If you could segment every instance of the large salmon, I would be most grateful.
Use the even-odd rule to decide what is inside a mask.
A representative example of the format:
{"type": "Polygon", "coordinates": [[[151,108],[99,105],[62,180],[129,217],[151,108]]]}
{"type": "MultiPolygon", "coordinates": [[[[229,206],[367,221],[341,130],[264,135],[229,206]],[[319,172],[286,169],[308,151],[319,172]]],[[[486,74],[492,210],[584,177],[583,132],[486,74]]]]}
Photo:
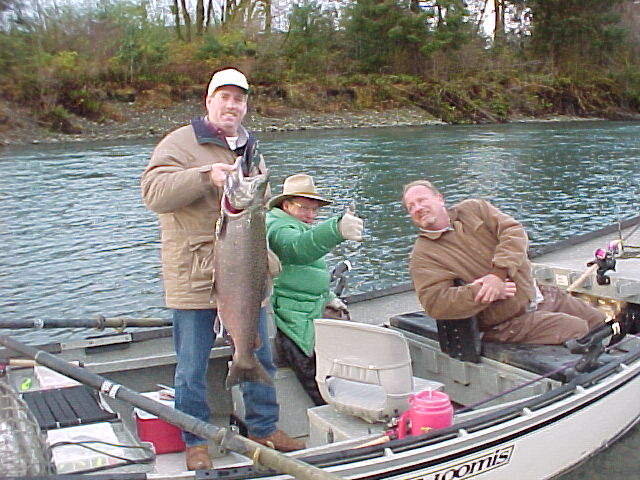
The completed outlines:
{"type": "Polygon", "coordinates": [[[238,158],[234,169],[228,176],[225,184],[220,217],[216,229],[216,239],[214,255],[214,285],[219,319],[231,337],[234,347],[232,362],[226,382],[227,388],[244,381],[256,381],[271,384],[272,380],[253,352],[260,344],[258,329],[259,310],[266,295],[268,271],[264,197],[268,184],[269,173],[261,156],[258,165],[249,166],[246,155],[238,158]]]}

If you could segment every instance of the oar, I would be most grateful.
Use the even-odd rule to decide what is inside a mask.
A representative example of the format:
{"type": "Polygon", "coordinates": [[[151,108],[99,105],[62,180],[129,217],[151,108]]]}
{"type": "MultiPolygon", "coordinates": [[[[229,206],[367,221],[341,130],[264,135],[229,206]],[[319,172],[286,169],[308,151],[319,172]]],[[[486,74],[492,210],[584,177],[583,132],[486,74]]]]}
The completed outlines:
{"type": "Polygon", "coordinates": [[[593,264],[586,269],[572,284],[568,286],[566,291],[569,293],[573,292],[577,288],[581,286],[582,284],[589,276],[594,274],[598,268],[598,264],[593,264]]]}
{"type": "Polygon", "coordinates": [[[0,358],[0,365],[6,365],[14,367],[22,368],[33,367],[37,364],[34,360],[30,359],[3,358],[0,358]]]}
{"type": "Polygon", "coordinates": [[[151,327],[168,326],[172,325],[172,321],[168,319],[154,318],[134,318],[120,317],[106,318],[99,314],[95,319],[45,319],[23,320],[0,320],[0,328],[15,329],[32,329],[55,328],[93,328],[101,330],[107,327],[121,330],[127,327],[151,327]]]}
{"type": "Polygon", "coordinates": [[[68,363],[48,353],[24,344],[4,334],[0,339],[0,344],[25,356],[33,359],[38,363],[91,387],[113,398],[118,399],[152,414],[184,430],[213,441],[223,447],[252,459],[256,467],[261,465],[302,480],[340,480],[341,477],[313,466],[264,446],[239,435],[227,428],[220,428],[141,395],[121,385],[112,382],[98,375],[68,363]]]}

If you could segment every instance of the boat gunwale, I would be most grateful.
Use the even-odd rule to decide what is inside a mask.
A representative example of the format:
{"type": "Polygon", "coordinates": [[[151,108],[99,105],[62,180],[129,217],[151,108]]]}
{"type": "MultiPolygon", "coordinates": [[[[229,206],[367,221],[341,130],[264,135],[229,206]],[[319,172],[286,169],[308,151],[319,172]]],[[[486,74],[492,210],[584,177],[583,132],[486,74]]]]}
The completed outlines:
{"type": "Polygon", "coordinates": [[[548,254],[560,249],[574,246],[594,239],[600,236],[635,226],[640,224],[640,215],[636,215],[610,224],[602,228],[581,234],[573,235],[566,239],[551,243],[551,244],[534,247],[529,248],[529,257],[532,258],[548,254]]]}
{"type": "MultiPolygon", "coordinates": [[[[570,238],[539,247],[533,247],[529,249],[529,258],[533,259],[560,249],[580,244],[602,235],[631,227],[640,224],[640,214],[608,225],[599,229],[570,237],[570,238]]],[[[375,289],[346,296],[344,300],[349,305],[409,292],[413,290],[412,282],[406,282],[401,284],[380,289],[375,289]]],[[[133,328],[127,331],[131,336],[131,343],[157,338],[162,338],[170,336],[173,329],[172,325],[164,327],[143,327],[133,328]]],[[[29,344],[51,353],[61,353],[63,341],[45,344],[29,344]]],[[[11,356],[11,351],[3,347],[0,351],[0,356],[11,356]]],[[[85,338],[92,338],[88,334],[85,338]]]]}
{"type": "MultiPolygon", "coordinates": [[[[377,472],[356,477],[362,480],[384,479],[391,475],[395,476],[421,469],[428,468],[485,450],[512,441],[571,415],[606,397],[640,376],[640,365],[636,364],[633,372],[621,370],[621,364],[629,364],[640,359],[640,345],[636,350],[614,359],[591,372],[582,373],[569,382],[533,398],[526,399],[500,412],[495,411],[455,425],[419,436],[396,440],[380,445],[356,449],[351,449],[306,457],[296,455],[297,459],[323,469],[331,467],[336,474],[343,469],[333,467],[359,468],[354,464],[365,462],[388,460],[389,454],[418,454],[417,450],[458,438],[460,429],[472,434],[492,426],[497,426],[518,418],[523,418],[522,411],[527,408],[536,411],[579,393],[578,387],[597,386],[599,380],[608,378],[616,370],[620,370],[618,379],[602,386],[603,390],[595,395],[587,395],[569,410],[560,410],[539,421],[533,419],[533,424],[497,437],[489,443],[474,443],[447,456],[438,456],[406,466],[391,467],[377,472]]],[[[219,468],[207,473],[207,478],[223,478],[227,480],[238,480],[254,478],[280,478],[279,474],[261,471],[250,465],[219,468]]],[[[627,431],[640,420],[640,414],[629,421],[623,431],[627,431]]],[[[473,437],[465,439],[473,442],[473,437]]]]}
{"type": "MultiPolygon", "coordinates": [[[[359,449],[362,453],[369,452],[373,453],[377,451],[389,448],[393,450],[403,451],[409,448],[429,445],[443,441],[443,437],[453,434],[457,436],[458,430],[462,429],[468,432],[475,432],[492,425],[499,424],[521,415],[523,409],[537,411],[562,399],[570,397],[576,393],[577,386],[585,388],[596,385],[600,381],[607,378],[623,364],[631,363],[640,359],[640,344],[634,350],[611,360],[592,372],[583,372],[570,381],[532,398],[524,399],[523,401],[510,406],[504,410],[493,411],[447,428],[435,430],[416,437],[409,437],[399,440],[394,440],[381,446],[375,446],[359,449]]],[[[326,456],[332,456],[334,452],[312,457],[300,457],[311,463],[324,459],[329,460],[326,456]]],[[[640,375],[640,364],[634,374],[629,376],[625,376],[622,385],[640,375]]],[[[608,389],[597,397],[600,398],[616,388],[618,386],[608,389]]],[[[345,454],[346,451],[336,453],[345,454]]]]}
{"type": "MultiPolygon", "coordinates": [[[[471,435],[493,426],[497,426],[522,417],[525,409],[535,412],[580,393],[579,388],[597,387],[600,381],[610,379],[610,382],[602,384],[602,391],[594,395],[586,395],[568,410],[560,410],[546,418],[542,418],[526,427],[499,437],[489,443],[474,444],[446,457],[439,456],[426,462],[393,470],[393,476],[413,471],[417,468],[427,468],[487,449],[487,444],[493,447],[519,438],[575,413],[604,398],[640,376],[640,364],[635,364],[634,371],[622,370],[621,365],[628,365],[640,360],[640,345],[634,345],[634,350],[614,358],[593,371],[581,373],[569,382],[536,396],[514,404],[503,410],[495,410],[444,429],[435,430],[419,436],[396,440],[379,445],[361,448],[350,448],[339,451],[307,456],[301,455],[295,458],[320,468],[326,468],[352,466],[361,462],[385,460],[390,454],[416,454],[417,450],[460,438],[459,431],[463,430],[471,435]],[[619,373],[616,379],[610,377],[617,369],[619,373]]],[[[274,474],[259,472],[252,465],[216,469],[221,472],[221,477],[230,480],[269,477],[274,474]]],[[[371,480],[385,478],[390,474],[386,472],[378,474],[366,475],[358,478],[371,480]]],[[[627,430],[640,420],[640,413],[624,428],[627,430]]]]}

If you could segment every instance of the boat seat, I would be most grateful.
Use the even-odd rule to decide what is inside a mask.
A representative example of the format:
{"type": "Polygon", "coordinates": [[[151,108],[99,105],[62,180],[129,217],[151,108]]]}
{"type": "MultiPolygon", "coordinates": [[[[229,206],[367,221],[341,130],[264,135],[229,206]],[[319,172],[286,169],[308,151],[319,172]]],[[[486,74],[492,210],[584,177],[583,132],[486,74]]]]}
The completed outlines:
{"type": "Polygon", "coordinates": [[[314,321],[315,327],[316,379],[322,398],[337,411],[359,417],[369,422],[387,422],[409,408],[408,399],[411,394],[426,390],[441,390],[445,387],[439,382],[413,377],[410,354],[406,338],[400,333],[385,327],[341,320],[318,319],[314,321]]]}
{"type": "Polygon", "coordinates": [[[97,393],[85,385],[76,385],[78,386],[28,392],[22,394],[23,399],[33,413],[41,429],[48,430],[92,423],[116,420],[118,416],[114,413],[106,411],[100,404],[97,393]]]}
{"type": "MultiPolygon", "coordinates": [[[[569,381],[574,372],[570,370],[559,370],[565,364],[576,361],[581,355],[570,353],[566,347],[559,345],[513,344],[481,341],[481,353],[484,357],[533,372],[543,376],[550,373],[549,378],[564,382],[569,381]]],[[[452,321],[437,321],[423,312],[414,312],[390,317],[390,327],[437,341],[442,345],[441,338],[438,328],[438,323],[458,323],[458,320],[452,321]]],[[[478,339],[480,334],[475,326],[478,339]]],[[[462,343],[467,340],[460,337],[462,343]]],[[[456,359],[456,355],[450,355],[456,359]]]]}

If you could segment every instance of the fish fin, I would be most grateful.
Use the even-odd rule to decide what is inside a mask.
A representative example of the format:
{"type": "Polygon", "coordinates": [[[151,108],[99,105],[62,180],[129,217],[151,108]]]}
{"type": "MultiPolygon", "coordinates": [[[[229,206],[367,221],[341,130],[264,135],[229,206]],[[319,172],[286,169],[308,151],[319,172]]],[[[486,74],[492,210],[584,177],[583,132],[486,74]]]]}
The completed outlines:
{"type": "Polygon", "coordinates": [[[230,389],[235,385],[245,382],[255,382],[269,385],[273,385],[273,380],[254,355],[254,364],[248,368],[244,368],[233,361],[232,361],[227,378],[226,377],[225,385],[226,389],[230,389]]]}
{"type": "Polygon", "coordinates": [[[226,332],[224,328],[224,324],[223,324],[221,316],[218,314],[215,319],[214,322],[213,330],[217,337],[225,334],[226,332]]]}

